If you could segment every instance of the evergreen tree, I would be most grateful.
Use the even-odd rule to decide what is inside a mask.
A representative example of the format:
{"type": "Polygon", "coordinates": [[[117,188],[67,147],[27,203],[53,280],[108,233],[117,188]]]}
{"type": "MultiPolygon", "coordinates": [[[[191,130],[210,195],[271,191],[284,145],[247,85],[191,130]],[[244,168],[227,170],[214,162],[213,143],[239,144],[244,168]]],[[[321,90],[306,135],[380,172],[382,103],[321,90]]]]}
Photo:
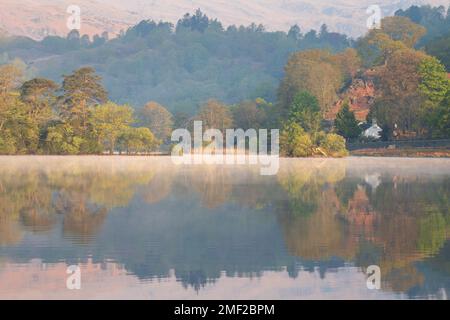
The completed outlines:
{"type": "Polygon", "coordinates": [[[321,112],[318,101],[315,96],[306,91],[302,91],[295,96],[290,108],[288,118],[289,120],[298,124],[308,133],[317,133],[320,129],[321,121],[322,119],[321,112]]]}
{"type": "Polygon", "coordinates": [[[348,102],[345,102],[343,106],[337,115],[335,120],[335,124],[336,132],[348,140],[352,140],[358,138],[361,133],[361,130],[355,117],[354,113],[350,111],[348,102]]]}

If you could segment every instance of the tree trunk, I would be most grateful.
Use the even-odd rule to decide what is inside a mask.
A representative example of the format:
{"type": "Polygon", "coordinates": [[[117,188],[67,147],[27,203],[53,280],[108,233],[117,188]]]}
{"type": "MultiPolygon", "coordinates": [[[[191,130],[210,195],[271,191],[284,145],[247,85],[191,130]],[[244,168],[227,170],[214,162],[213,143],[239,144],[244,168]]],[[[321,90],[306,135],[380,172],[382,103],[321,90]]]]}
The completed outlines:
{"type": "Polygon", "coordinates": [[[112,137],[110,137],[110,155],[113,155],[114,151],[114,138],[112,137]]]}

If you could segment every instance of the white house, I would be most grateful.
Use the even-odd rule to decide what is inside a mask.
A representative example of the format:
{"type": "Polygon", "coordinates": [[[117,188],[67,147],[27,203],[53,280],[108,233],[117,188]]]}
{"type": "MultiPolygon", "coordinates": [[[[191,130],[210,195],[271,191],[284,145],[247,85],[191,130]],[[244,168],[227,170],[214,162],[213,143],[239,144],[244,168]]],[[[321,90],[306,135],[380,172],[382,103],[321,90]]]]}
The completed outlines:
{"type": "Polygon", "coordinates": [[[376,120],[373,120],[372,122],[372,126],[367,129],[363,132],[363,136],[366,138],[375,139],[379,139],[381,138],[381,134],[383,130],[383,129],[378,126],[376,120]]]}

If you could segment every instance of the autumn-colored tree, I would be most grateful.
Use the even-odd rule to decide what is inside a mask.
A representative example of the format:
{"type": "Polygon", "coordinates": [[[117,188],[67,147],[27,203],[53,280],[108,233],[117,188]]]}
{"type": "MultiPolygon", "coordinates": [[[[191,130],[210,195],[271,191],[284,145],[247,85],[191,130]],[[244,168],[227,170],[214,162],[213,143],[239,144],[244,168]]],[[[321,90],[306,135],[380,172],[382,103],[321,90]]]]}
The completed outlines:
{"type": "Polygon", "coordinates": [[[387,62],[379,71],[377,78],[377,85],[380,91],[380,96],[378,99],[378,105],[381,112],[385,113],[385,119],[389,122],[391,129],[396,123],[401,131],[418,131],[419,111],[422,100],[419,90],[420,79],[419,66],[426,56],[424,53],[410,49],[395,51],[387,62]]]}
{"type": "Polygon", "coordinates": [[[159,104],[155,102],[148,102],[139,112],[139,116],[141,120],[141,125],[148,127],[151,131],[156,137],[158,139],[165,141],[170,138],[173,128],[174,123],[172,114],[165,108],[159,104]]]}
{"type": "Polygon", "coordinates": [[[220,102],[216,100],[210,100],[202,106],[197,116],[196,120],[202,121],[204,130],[211,129],[217,129],[223,132],[227,129],[233,128],[233,121],[231,113],[228,107],[220,102]]]}
{"type": "Polygon", "coordinates": [[[414,23],[408,18],[395,16],[396,17],[387,17],[382,20],[381,25],[381,29],[371,29],[368,34],[360,39],[357,44],[357,49],[362,59],[363,63],[366,67],[370,67],[382,65],[386,65],[389,59],[396,51],[414,47],[418,40],[426,33],[426,29],[422,26],[414,23]]]}
{"type": "Polygon", "coordinates": [[[377,29],[373,29],[364,37],[359,40],[357,46],[358,53],[362,60],[364,66],[369,68],[378,66],[386,64],[389,58],[392,54],[398,50],[403,50],[408,48],[403,42],[394,40],[388,35],[377,29]]]}
{"type": "Polygon", "coordinates": [[[332,57],[332,62],[333,60],[336,65],[340,66],[342,74],[345,80],[350,80],[354,78],[359,70],[361,69],[362,65],[362,61],[356,49],[352,48],[348,48],[341,53],[339,53],[332,57]]]}
{"type": "Polygon", "coordinates": [[[329,52],[321,50],[310,50],[293,54],[289,60],[285,67],[285,76],[280,86],[278,94],[279,102],[280,107],[284,110],[284,115],[286,118],[289,107],[292,103],[297,93],[303,91],[308,91],[317,98],[322,112],[325,113],[337,99],[337,91],[341,88],[343,77],[340,66],[336,65],[332,55],[329,52]]]}
{"type": "Polygon", "coordinates": [[[246,130],[251,128],[255,129],[259,129],[265,121],[266,115],[264,110],[258,106],[257,101],[244,101],[235,106],[232,110],[233,118],[235,127],[246,130]]]}
{"type": "Polygon", "coordinates": [[[10,105],[16,102],[17,95],[14,91],[19,85],[20,80],[22,73],[18,68],[11,64],[9,65],[4,65],[0,66],[0,133],[4,126],[6,121],[11,114],[10,105]]]}
{"type": "Polygon", "coordinates": [[[411,48],[426,34],[426,29],[422,26],[418,24],[412,22],[409,18],[405,17],[397,16],[383,18],[381,22],[381,31],[389,36],[393,40],[403,42],[407,46],[411,48]]]}
{"type": "Polygon", "coordinates": [[[23,75],[23,71],[14,64],[8,64],[4,65],[0,65],[0,96],[1,96],[19,87],[23,75]]]}

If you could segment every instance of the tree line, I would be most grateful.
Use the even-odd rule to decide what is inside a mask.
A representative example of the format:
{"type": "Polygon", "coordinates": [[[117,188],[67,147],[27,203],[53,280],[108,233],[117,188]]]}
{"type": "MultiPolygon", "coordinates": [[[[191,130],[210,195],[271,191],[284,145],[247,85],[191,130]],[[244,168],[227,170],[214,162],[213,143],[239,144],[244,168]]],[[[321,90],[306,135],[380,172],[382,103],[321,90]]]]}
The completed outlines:
{"type": "Polygon", "coordinates": [[[362,130],[354,115],[350,110],[348,100],[344,102],[332,125],[323,121],[324,116],[355,79],[369,79],[374,82],[376,90],[375,99],[366,120],[369,124],[375,118],[383,129],[383,137],[388,140],[401,136],[408,136],[424,138],[450,138],[450,82],[445,66],[436,58],[414,47],[427,32],[423,26],[414,23],[407,17],[396,16],[384,18],[381,23],[381,28],[372,30],[366,35],[358,40],[354,48],[350,48],[336,54],[323,50],[310,50],[293,53],[285,67],[285,75],[278,90],[278,106],[280,110],[281,118],[285,120],[285,132],[296,132],[298,124],[310,137],[298,142],[298,145],[314,143],[321,129],[327,129],[342,136],[348,140],[359,139],[362,130]]]}
{"type": "Polygon", "coordinates": [[[99,154],[107,151],[112,154],[116,151],[129,153],[148,152],[154,151],[161,142],[151,131],[148,127],[141,127],[133,126],[136,121],[133,109],[126,105],[118,105],[108,100],[107,92],[101,84],[101,79],[91,67],[83,67],[64,77],[61,87],[51,80],[43,78],[36,78],[23,82],[21,69],[13,64],[0,66],[0,154],[61,154],[65,155],[80,154],[99,154]]]}
{"type": "Polygon", "coordinates": [[[22,37],[0,38],[0,63],[9,63],[16,58],[22,59],[28,66],[28,72],[35,76],[45,77],[54,81],[59,81],[61,74],[67,74],[80,67],[87,65],[92,67],[102,76],[104,85],[110,94],[110,99],[121,104],[125,103],[135,106],[141,106],[151,100],[157,101],[168,108],[173,113],[180,111],[186,112],[192,116],[200,105],[210,98],[216,98],[228,104],[236,104],[243,100],[253,100],[259,97],[275,103],[278,84],[283,75],[283,67],[291,53],[312,48],[326,48],[334,52],[347,48],[352,44],[352,40],[343,34],[332,32],[325,26],[318,30],[302,30],[296,25],[288,32],[269,32],[262,25],[234,26],[225,27],[218,21],[210,18],[199,10],[193,14],[184,15],[176,25],[167,22],[143,21],[123,32],[116,38],[111,38],[105,33],[92,39],[76,30],[71,31],[66,37],[50,36],[38,42],[22,37]]]}
{"type": "MultiPolygon", "coordinates": [[[[108,99],[108,94],[101,82],[101,78],[91,66],[81,68],[68,75],[64,75],[61,86],[46,78],[39,78],[23,81],[23,73],[19,65],[8,64],[0,66],[0,154],[56,154],[65,155],[115,153],[137,154],[155,151],[162,144],[169,145],[173,128],[185,128],[192,131],[193,121],[202,121],[204,130],[212,128],[224,131],[229,128],[253,129],[266,128],[279,128],[282,118],[277,106],[261,98],[243,101],[234,105],[227,105],[213,98],[201,105],[196,115],[190,116],[185,113],[171,114],[165,107],[154,101],[149,102],[135,111],[130,106],[116,104],[108,99]]],[[[326,138],[332,136],[321,132],[320,137],[330,143],[326,138]]],[[[345,150],[345,142],[341,138],[339,147],[345,150]]],[[[301,111],[297,111],[297,120],[302,121],[301,111]]],[[[305,93],[313,102],[317,104],[315,97],[305,93]]],[[[322,153],[327,152],[326,144],[322,144],[322,153]]],[[[295,157],[303,154],[294,153],[295,157]]]]}
{"type": "MultiPolygon", "coordinates": [[[[312,49],[293,53],[285,66],[284,76],[279,85],[276,102],[272,103],[261,97],[243,100],[234,104],[227,104],[218,99],[210,99],[202,102],[194,115],[187,109],[171,114],[167,108],[156,102],[149,102],[135,111],[130,107],[111,102],[99,76],[92,67],[84,67],[64,76],[60,86],[51,80],[42,78],[22,81],[20,64],[7,64],[0,67],[0,152],[4,154],[88,154],[119,151],[129,153],[150,152],[162,144],[170,144],[170,134],[174,128],[192,128],[193,121],[201,120],[205,129],[213,128],[223,130],[230,128],[252,129],[264,128],[281,130],[280,140],[282,154],[286,156],[343,156],[347,154],[345,147],[346,140],[357,139],[362,130],[346,102],[333,122],[325,121],[324,117],[342,93],[358,78],[371,77],[375,83],[377,94],[366,121],[376,118],[383,128],[385,139],[392,139],[398,132],[428,138],[448,138],[450,134],[450,84],[444,65],[436,58],[414,47],[426,33],[425,27],[414,23],[407,17],[388,17],[382,20],[381,28],[372,30],[365,36],[358,40],[355,46],[336,53],[322,49],[312,49]]],[[[186,17],[177,28],[188,28],[195,19],[186,17]]],[[[133,32],[145,32],[145,28],[141,26],[133,32]]]]}

